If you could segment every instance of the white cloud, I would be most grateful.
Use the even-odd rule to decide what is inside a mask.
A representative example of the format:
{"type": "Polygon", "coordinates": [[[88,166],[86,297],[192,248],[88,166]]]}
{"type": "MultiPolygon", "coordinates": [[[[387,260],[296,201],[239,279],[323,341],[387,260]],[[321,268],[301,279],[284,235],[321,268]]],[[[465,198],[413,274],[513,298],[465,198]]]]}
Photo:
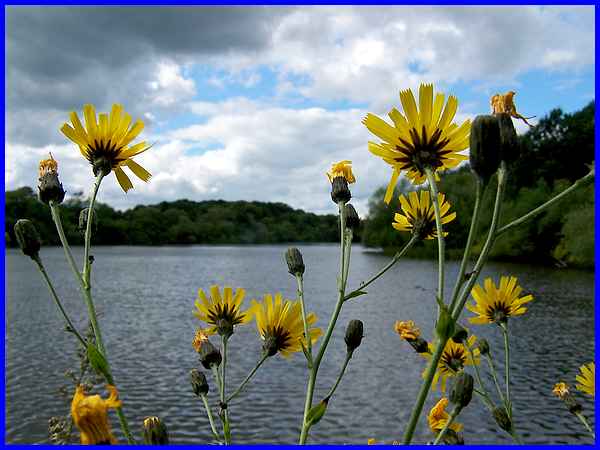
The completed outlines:
{"type": "Polygon", "coordinates": [[[191,100],[196,93],[195,83],[192,79],[186,78],[182,75],[182,67],[176,63],[172,62],[160,62],[157,66],[157,70],[156,77],[148,83],[150,102],[159,107],[171,107],[177,103],[184,101],[191,100]]]}

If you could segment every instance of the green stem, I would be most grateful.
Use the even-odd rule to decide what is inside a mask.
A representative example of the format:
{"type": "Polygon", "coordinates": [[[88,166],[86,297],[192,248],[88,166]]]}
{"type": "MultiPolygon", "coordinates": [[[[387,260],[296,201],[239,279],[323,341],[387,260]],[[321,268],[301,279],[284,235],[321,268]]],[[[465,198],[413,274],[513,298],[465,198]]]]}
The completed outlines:
{"type": "Polygon", "coordinates": [[[227,348],[228,338],[225,334],[222,337],[222,351],[221,376],[220,393],[220,397],[221,403],[225,405],[225,408],[222,414],[223,428],[224,438],[227,445],[231,444],[231,438],[228,408],[225,401],[226,368],[227,358],[227,348]]]}
{"type": "Polygon", "coordinates": [[[76,279],[79,283],[83,290],[83,280],[81,272],[78,269],[68,243],[62,224],[60,214],[59,205],[54,202],[55,201],[50,201],[49,205],[51,211],[51,215],[56,227],[62,245],[64,250],[67,261],[76,279]]]}
{"type": "Polygon", "coordinates": [[[201,395],[201,398],[204,404],[204,405],[208,418],[213,435],[217,442],[221,443],[220,437],[216,429],[211,409],[206,395],[201,395]]]}
{"type": "Polygon", "coordinates": [[[434,175],[431,169],[427,167],[426,173],[429,184],[435,215],[437,240],[438,244],[438,291],[437,296],[442,304],[444,300],[443,289],[444,291],[445,257],[445,245],[442,226],[440,206],[438,199],[438,190],[434,175]]]}
{"type": "Polygon", "coordinates": [[[405,246],[398,252],[392,257],[391,261],[387,264],[378,272],[366,281],[361,283],[359,287],[351,292],[345,296],[344,300],[351,298],[358,292],[362,290],[368,286],[379,278],[398,262],[401,258],[419,239],[417,235],[412,235],[411,238],[405,246]]]}
{"type": "Polygon", "coordinates": [[[576,412],[575,414],[583,424],[588,431],[591,435],[594,440],[595,440],[595,434],[584,415],[580,412],[576,412]]]}
{"type": "Polygon", "coordinates": [[[54,301],[64,318],[71,331],[73,332],[85,349],[87,348],[87,344],[72,322],[64,308],[45,269],[40,257],[38,254],[34,259],[40,272],[45,280],[54,301]]]}
{"type": "Polygon", "coordinates": [[[523,223],[539,214],[581,186],[586,184],[589,181],[595,177],[595,170],[592,170],[583,177],[577,180],[569,187],[546,202],[519,218],[503,226],[497,231],[496,236],[499,236],[514,227],[523,223]]]}
{"type": "Polygon", "coordinates": [[[477,228],[479,220],[481,207],[481,202],[485,186],[479,177],[476,177],[476,195],[472,218],[468,236],[463,256],[451,298],[449,310],[453,311],[459,292],[465,281],[465,275],[466,269],[470,256],[472,245],[477,232],[477,228]]]}
{"type": "Polygon", "coordinates": [[[349,351],[346,355],[345,359],[339,374],[334,384],[325,398],[328,400],[332,397],[345,373],[345,371],[349,362],[352,357],[353,351],[349,351]]]}
{"type": "Polygon", "coordinates": [[[484,385],[480,374],[479,367],[475,362],[475,358],[471,346],[465,341],[465,345],[473,363],[474,368],[477,381],[480,387],[480,392],[478,392],[490,410],[494,409],[493,403],[484,385]]]}
{"type": "Polygon", "coordinates": [[[461,410],[458,406],[453,409],[447,421],[442,429],[438,434],[436,438],[433,443],[433,445],[437,445],[441,440],[444,436],[456,418],[459,414],[461,410]]]}
{"type": "Polygon", "coordinates": [[[507,413],[512,422],[513,421],[512,414],[512,408],[510,392],[510,352],[509,339],[507,327],[507,323],[500,323],[502,330],[504,339],[505,355],[505,386],[506,392],[505,396],[507,413]]]}
{"type": "Polygon", "coordinates": [[[295,275],[297,283],[297,294],[300,301],[304,331],[307,349],[307,353],[310,358],[308,362],[309,364],[309,369],[312,365],[312,343],[310,337],[304,298],[303,275],[297,272],[295,275]]]}
{"type": "Polygon", "coordinates": [[[85,235],[83,269],[83,278],[84,286],[89,289],[90,283],[90,277],[91,265],[89,257],[91,242],[91,234],[93,214],[93,210],[97,194],[104,175],[101,172],[96,178],[91,198],[89,204],[85,235]]]}
{"type": "Polygon", "coordinates": [[[229,402],[237,396],[243,389],[263,363],[268,357],[268,353],[264,353],[260,360],[259,360],[255,366],[243,381],[233,393],[226,398],[225,403],[229,404],[229,402]]]}
{"type": "MultiPolygon", "coordinates": [[[[488,352],[485,356],[488,363],[493,380],[498,393],[502,403],[506,408],[506,400],[503,392],[498,381],[497,372],[494,364],[490,354],[488,352]]],[[[508,409],[507,412],[508,414],[508,409]]],[[[509,416],[510,418],[510,413],[509,416]]]]}
{"type": "Polygon", "coordinates": [[[307,417],[312,405],[312,400],[315,386],[316,378],[316,373],[313,368],[309,373],[309,378],[307,386],[307,390],[305,400],[303,419],[302,427],[299,442],[299,444],[305,444],[308,434],[307,417]]]}

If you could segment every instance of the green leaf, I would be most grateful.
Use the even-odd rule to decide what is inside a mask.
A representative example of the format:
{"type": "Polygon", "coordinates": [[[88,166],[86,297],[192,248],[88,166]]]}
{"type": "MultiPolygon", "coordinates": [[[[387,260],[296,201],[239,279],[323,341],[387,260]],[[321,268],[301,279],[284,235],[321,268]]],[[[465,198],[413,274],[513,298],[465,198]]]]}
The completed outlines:
{"type": "Polygon", "coordinates": [[[328,403],[328,399],[320,401],[320,403],[310,409],[307,415],[306,423],[310,427],[319,422],[324,415],[326,411],[328,403]]]}
{"type": "Polygon", "coordinates": [[[346,301],[350,299],[364,295],[368,294],[367,293],[366,291],[358,290],[356,290],[345,296],[344,301],[346,301]]]}
{"type": "Polygon", "coordinates": [[[108,362],[102,353],[98,350],[96,346],[88,342],[87,351],[87,355],[91,365],[96,371],[104,376],[107,380],[111,379],[108,362]]]}

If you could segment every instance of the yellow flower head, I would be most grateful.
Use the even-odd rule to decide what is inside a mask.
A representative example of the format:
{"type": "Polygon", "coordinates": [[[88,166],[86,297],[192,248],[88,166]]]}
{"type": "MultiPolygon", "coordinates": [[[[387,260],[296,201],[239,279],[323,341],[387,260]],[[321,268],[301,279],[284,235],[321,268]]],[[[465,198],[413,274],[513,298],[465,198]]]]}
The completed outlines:
{"type": "MultiPolygon", "coordinates": [[[[258,331],[264,342],[263,349],[271,356],[278,352],[288,358],[291,354],[302,350],[302,345],[306,346],[302,316],[302,307],[300,301],[284,300],[281,293],[276,293],[274,300],[272,294],[265,294],[262,303],[253,300],[251,309],[255,317],[258,331]]],[[[312,312],[306,315],[311,343],[315,343],[323,331],[319,328],[310,328],[317,320],[317,316],[312,312]]]]}
{"type": "Polygon", "coordinates": [[[393,125],[370,113],[362,120],[368,129],[383,141],[382,143],[369,142],[369,151],[382,159],[392,167],[393,171],[384,199],[386,203],[390,202],[398,177],[402,171],[406,171],[409,179],[416,184],[422,184],[426,179],[425,169],[429,168],[436,173],[456,166],[468,157],[459,153],[469,146],[470,121],[467,120],[460,126],[453,122],[458,106],[458,99],[450,95],[444,108],[445,95],[440,93],[433,97],[433,84],[421,84],[419,90],[419,103],[418,108],[412,91],[408,89],[400,92],[400,99],[404,111],[404,115],[395,108],[388,113],[393,125]]]}
{"type": "Polygon", "coordinates": [[[533,295],[527,295],[519,298],[522,291],[521,287],[517,285],[517,277],[502,276],[500,280],[500,284],[498,288],[490,277],[484,280],[484,289],[479,284],[474,287],[471,292],[474,302],[466,305],[467,309],[476,314],[476,317],[469,318],[470,322],[475,324],[498,323],[503,323],[510,317],[524,314],[528,309],[523,305],[533,300],[533,295]]]}
{"type": "Polygon", "coordinates": [[[86,395],[83,386],[78,385],[71,405],[71,415],[74,423],[81,432],[81,444],[86,444],[90,445],[99,444],[116,444],[118,440],[112,435],[110,424],[108,418],[108,409],[120,407],[122,402],[118,398],[117,389],[111,385],[107,385],[107,390],[111,393],[107,399],[103,399],[98,395],[86,395]]]}
{"type": "Polygon", "coordinates": [[[396,321],[395,326],[395,331],[399,334],[402,339],[409,340],[413,340],[417,339],[420,335],[420,330],[416,327],[414,322],[411,320],[407,321],[396,321]]]}
{"type": "Polygon", "coordinates": [[[523,120],[527,125],[532,126],[527,120],[535,117],[536,116],[525,117],[518,113],[515,106],[514,101],[515,91],[509,91],[505,94],[496,94],[491,98],[490,103],[492,110],[493,114],[505,113],[510,115],[512,117],[523,120]]]}
{"type": "Polygon", "coordinates": [[[344,177],[349,184],[354,183],[356,180],[352,171],[352,162],[348,160],[344,160],[337,163],[332,164],[330,171],[326,173],[327,176],[330,182],[333,182],[333,179],[337,177],[344,177]]]}
{"type": "Polygon", "coordinates": [[[134,187],[122,167],[127,166],[137,177],[147,182],[152,175],[131,158],[147,150],[151,147],[145,142],[129,145],[137,137],[144,127],[144,123],[139,119],[130,127],[132,119],[130,115],[124,112],[122,105],[114,104],[110,113],[100,113],[97,121],[94,105],[86,104],[83,108],[85,123],[85,129],[76,112],[70,112],[71,125],[66,123],[60,128],[64,135],[78,145],[83,156],[92,164],[95,176],[101,173],[106,175],[113,170],[118,182],[125,192],[134,187]]]}
{"type": "Polygon", "coordinates": [[[576,377],[578,384],[576,384],[576,389],[589,395],[595,398],[595,362],[590,362],[592,363],[585,364],[580,367],[580,373],[576,377]]]}
{"type": "Polygon", "coordinates": [[[44,159],[40,161],[39,166],[39,176],[40,178],[48,173],[53,173],[57,174],[58,169],[58,165],[57,161],[53,159],[51,152],[49,155],[51,157],[48,159],[44,159]]]}
{"type": "Polygon", "coordinates": [[[566,383],[562,382],[558,382],[560,383],[556,383],[552,391],[552,393],[561,399],[563,399],[567,396],[569,395],[570,391],[569,392],[569,387],[566,383]]]}
{"type": "MultiPolygon", "coordinates": [[[[454,376],[467,365],[479,365],[480,359],[480,350],[474,347],[476,336],[472,335],[467,339],[467,345],[472,349],[473,359],[464,343],[456,343],[451,339],[448,340],[438,364],[432,383],[432,389],[436,389],[438,382],[440,383],[440,390],[445,393],[446,389],[447,379],[454,376]]],[[[433,345],[429,342],[429,353],[421,353],[422,356],[429,360],[432,356],[433,352],[433,345]]],[[[422,377],[425,378],[425,370],[422,377]]]]}
{"type": "Polygon", "coordinates": [[[199,288],[198,297],[195,302],[196,311],[193,313],[198,319],[206,323],[210,326],[201,332],[210,335],[217,334],[229,336],[233,333],[233,329],[236,325],[246,323],[251,320],[251,313],[241,311],[241,307],[245,294],[245,289],[239,288],[233,294],[233,289],[229,286],[224,287],[222,296],[218,285],[214,285],[210,287],[210,296],[206,296],[203,290],[199,288]]]}
{"type": "MultiPolygon", "coordinates": [[[[446,411],[449,402],[447,398],[441,398],[436,404],[430,411],[428,416],[428,420],[429,426],[432,432],[436,434],[442,430],[448,421],[450,415],[446,411]]],[[[456,422],[454,422],[448,427],[456,432],[460,432],[463,428],[463,425],[456,422]]]]}
{"type": "MultiPolygon", "coordinates": [[[[399,198],[403,214],[397,213],[394,216],[393,228],[399,231],[409,231],[417,235],[422,239],[433,239],[437,237],[437,231],[435,217],[434,205],[430,198],[430,193],[426,190],[421,190],[420,195],[415,190],[409,193],[408,198],[402,195],[399,198]]],[[[451,204],[445,200],[445,195],[438,192],[438,201],[440,208],[441,218],[442,224],[446,224],[454,220],[457,217],[455,212],[448,214],[451,204]]],[[[443,232],[444,237],[449,233],[443,232]]]]}
{"type": "Polygon", "coordinates": [[[192,345],[196,352],[200,352],[200,350],[203,344],[209,340],[208,336],[205,331],[207,331],[199,328],[196,331],[194,338],[192,342],[192,345]]]}
{"type": "MultiPolygon", "coordinates": [[[[382,445],[387,445],[383,442],[381,442],[381,443],[374,438],[369,438],[367,442],[367,445],[377,445],[381,444],[382,445]]],[[[394,440],[391,445],[400,445],[402,444],[398,441],[394,440]]]]}

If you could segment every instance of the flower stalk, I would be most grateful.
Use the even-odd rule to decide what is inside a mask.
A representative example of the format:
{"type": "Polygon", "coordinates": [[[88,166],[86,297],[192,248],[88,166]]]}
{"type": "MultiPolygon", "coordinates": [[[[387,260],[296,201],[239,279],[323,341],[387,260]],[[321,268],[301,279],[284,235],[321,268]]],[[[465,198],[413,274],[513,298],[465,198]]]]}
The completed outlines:
{"type": "Polygon", "coordinates": [[[303,276],[301,273],[296,273],[295,276],[297,283],[297,294],[300,301],[304,331],[304,335],[306,340],[306,355],[308,362],[309,368],[311,368],[313,363],[312,358],[312,344],[309,333],[309,327],[307,319],[304,297],[303,276]]]}
{"type": "Polygon", "coordinates": [[[451,413],[449,417],[443,427],[438,434],[436,438],[433,443],[433,445],[438,445],[443,438],[447,431],[453,423],[454,421],[458,416],[462,408],[459,407],[459,406],[455,406],[451,413]]]}
{"type": "Polygon", "coordinates": [[[444,292],[445,258],[445,245],[442,226],[442,222],[439,202],[437,184],[431,168],[426,168],[425,170],[432,198],[432,202],[434,207],[436,226],[436,231],[438,246],[438,286],[437,297],[443,304],[444,296],[444,292]]]}
{"type": "Polygon", "coordinates": [[[206,395],[202,394],[201,396],[207,415],[213,436],[218,443],[221,443],[221,439],[216,428],[213,416],[211,407],[210,406],[206,395]]]}
{"type": "Polygon", "coordinates": [[[246,385],[251,379],[264,362],[269,356],[265,351],[262,356],[254,367],[247,376],[238,387],[235,391],[226,398],[225,403],[227,404],[238,395],[240,394],[246,385]]]}

